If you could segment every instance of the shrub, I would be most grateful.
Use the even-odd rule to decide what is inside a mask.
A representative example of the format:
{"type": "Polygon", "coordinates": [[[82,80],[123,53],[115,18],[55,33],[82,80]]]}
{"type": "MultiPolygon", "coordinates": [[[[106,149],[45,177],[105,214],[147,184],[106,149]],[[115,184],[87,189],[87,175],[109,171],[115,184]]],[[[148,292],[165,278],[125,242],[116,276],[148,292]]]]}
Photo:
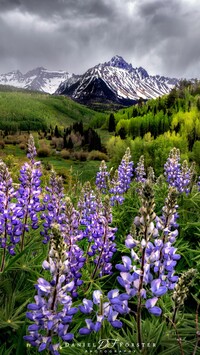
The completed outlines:
{"type": "Polygon", "coordinates": [[[22,143],[27,145],[29,136],[28,134],[21,134],[20,136],[19,134],[18,140],[19,144],[22,143]]]}
{"type": "Polygon", "coordinates": [[[20,143],[19,146],[20,149],[25,150],[26,148],[26,144],[24,143],[20,143]]]}
{"type": "Polygon", "coordinates": [[[47,161],[43,161],[45,162],[42,162],[44,169],[48,171],[52,170],[52,165],[47,161]]]}
{"type": "Polygon", "coordinates": [[[50,156],[50,149],[46,146],[42,146],[44,147],[39,148],[37,152],[38,157],[46,157],[50,156]]]}
{"type": "Polygon", "coordinates": [[[68,150],[64,149],[61,151],[61,157],[64,159],[70,159],[70,152],[68,150]]]}
{"type": "Polygon", "coordinates": [[[107,161],[109,160],[107,155],[106,154],[99,151],[94,150],[92,151],[88,154],[88,158],[86,159],[90,160],[94,160],[103,161],[101,160],[107,161]]]}
{"type": "Polygon", "coordinates": [[[61,151],[63,148],[63,138],[60,137],[60,138],[53,137],[50,143],[50,145],[56,149],[57,150],[61,151]]]}
{"type": "Polygon", "coordinates": [[[5,144],[4,140],[0,140],[0,147],[2,150],[3,148],[4,150],[5,144]]]}
{"type": "Polygon", "coordinates": [[[16,165],[15,158],[12,154],[10,155],[8,155],[3,159],[8,168],[9,168],[13,167],[12,168],[16,165]]]}
{"type": "Polygon", "coordinates": [[[15,145],[19,143],[19,136],[15,135],[10,135],[6,136],[4,140],[5,142],[5,144],[11,144],[15,145]]]}
{"type": "Polygon", "coordinates": [[[78,152],[73,152],[73,154],[71,156],[72,159],[75,160],[86,161],[88,157],[88,152],[80,151],[76,151],[78,152]]]}

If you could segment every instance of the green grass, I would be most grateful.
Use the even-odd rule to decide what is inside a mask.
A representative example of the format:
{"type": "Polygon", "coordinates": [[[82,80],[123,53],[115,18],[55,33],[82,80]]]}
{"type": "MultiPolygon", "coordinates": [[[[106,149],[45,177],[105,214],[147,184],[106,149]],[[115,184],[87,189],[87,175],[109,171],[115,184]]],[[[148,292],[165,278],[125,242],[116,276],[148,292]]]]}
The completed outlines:
{"type": "Polygon", "coordinates": [[[25,151],[19,148],[20,147],[16,144],[17,145],[7,144],[6,144],[3,150],[1,150],[0,155],[0,156],[4,156],[13,155],[15,157],[20,157],[18,158],[25,157],[25,151]]]}
{"type": "MultiPolygon", "coordinates": [[[[51,155],[48,157],[42,158],[36,158],[41,161],[44,167],[48,164],[60,175],[63,176],[64,182],[65,185],[69,185],[69,181],[72,177],[73,182],[78,181],[81,183],[83,183],[88,180],[94,183],[96,174],[99,169],[100,161],[89,161],[67,160],[63,159],[59,154],[55,155],[51,155]]],[[[0,149],[0,156],[10,167],[15,166],[17,167],[27,160],[25,151],[20,149],[18,145],[6,144],[4,149],[0,149]]],[[[17,171],[15,171],[15,175],[18,175],[17,171]]]]}
{"type": "Polygon", "coordinates": [[[90,124],[97,127],[103,124],[106,120],[107,114],[94,111],[63,96],[56,96],[34,92],[14,91],[3,91],[0,87],[0,129],[4,129],[4,125],[10,125],[24,130],[28,129],[33,130],[41,129],[42,125],[53,126],[57,125],[61,127],[67,127],[75,121],[82,121],[86,125],[90,124]]]}
{"type": "Polygon", "coordinates": [[[96,131],[100,137],[101,138],[101,142],[104,146],[114,134],[114,132],[108,132],[108,130],[99,128],[100,129],[96,129],[96,131]]]}
{"type": "Polygon", "coordinates": [[[100,162],[98,161],[83,161],[65,160],[58,156],[59,157],[54,157],[40,158],[40,161],[44,163],[49,163],[53,167],[56,172],[64,176],[65,183],[67,184],[69,175],[72,175],[75,180],[76,178],[79,182],[83,183],[88,180],[92,182],[96,181],[95,180],[96,173],[99,169],[100,162]]]}

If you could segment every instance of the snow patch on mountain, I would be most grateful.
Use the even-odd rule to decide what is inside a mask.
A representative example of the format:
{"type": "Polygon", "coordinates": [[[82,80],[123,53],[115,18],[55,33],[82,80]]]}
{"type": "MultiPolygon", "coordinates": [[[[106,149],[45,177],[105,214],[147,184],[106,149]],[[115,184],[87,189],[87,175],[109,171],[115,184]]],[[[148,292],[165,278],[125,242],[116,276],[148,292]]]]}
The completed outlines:
{"type": "MultiPolygon", "coordinates": [[[[84,98],[89,97],[89,94],[95,96],[94,90],[97,89],[97,85],[91,85],[99,79],[106,85],[109,90],[109,94],[111,92],[116,96],[116,100],[137,101],[141,98],[146,100],[147,99],[156,98],[165,94],[169,93],[172,88],[178,83],[178,79],[174,78],[169,78],[157,75],[152,77],[143,67],[135,68],[124,60],[121,56],[114,56],[110,61],[96,65],[88,70],[81,76],[75,76],[64,82],[58,87],[57,94],[62,94],[70,96],[74,99],[80,101],[84,101],[84,98]],[[91,87],[93,91],[90,93],[91,87]]],[[[99,81],[97,99],[98,101],[98,95],[101,96],[99,88],[100,83],[99,81]]]]}
{"type": "Polygon", "coordinates": [[[68,80],[72,76],[68,72],[62,71],[50,71],[42,67],[37,68],[29,71],[25,74],[22,74],[19,70],[10,72],[6,74],[0,74],[0,85],[7,85],[30,90],[39,91],[52,94],[56,91],[61,82],[68,80]]]}
{"type": "Polygon", "coordinates": [[[0,75],[0,84],[14,86],[14,87],[54,94],[65,95],[82,103],[86,103],[91,100],[103,102],[106,100],[120,104],[127,105],[136,102],[141,98],[145,100],[161,96],[170,92],[173,87],[180,81],[175,78],[170,78],[158,75],[149,75],[147,71],[142,67],[134,68],[132,64],[128,63],[120,56],[116,55],[107,62],[99,64],[89,69],[82,75],[69,74],[67,71],[51,71],[41,67],[29,71],[24,75],[18,70],[0,75]]]}

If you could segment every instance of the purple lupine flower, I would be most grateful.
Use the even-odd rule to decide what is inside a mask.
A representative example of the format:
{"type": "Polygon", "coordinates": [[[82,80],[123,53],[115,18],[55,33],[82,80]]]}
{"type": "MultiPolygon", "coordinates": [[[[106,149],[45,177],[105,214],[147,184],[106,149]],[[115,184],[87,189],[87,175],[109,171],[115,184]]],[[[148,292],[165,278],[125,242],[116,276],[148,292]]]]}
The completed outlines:
{"type": "Polygon", "coordinates": [[[27,156],[30,160],[33,165],[34,163],[34,159],[37,155],[37,153],[34,140],[33,136],[30,134],[28,141],[27,154],[27,156]]]}
{"type": "Polygon", "coordinates": [[[31,229],[36,230],[39,226],[38,214],[43,208],[40,202],[40,196],[41,192],[40,183],[41,183],[40,179],[42,174],[40,168],[40,162],[35,162],[34,158],[36,154],[36,148],[35,150],[34,140],[31,135],[28,142],[28,152],[27,157],[30,157],[30,162],[24,164],[20,171],[20,179],[19,177],[20,185],[16,192],[16,196],[17,200],[16,206],[18,210],[18,216],[21,225],[19,229],[19,232],[21,236],[21,250],[25,249],[24,248],[25,238],[25,233],[31,229]]]}
{"type": "Polygon", "coordinates": [[[17,214],[16,205],[13,201],[15,197],[15,192],[13,186],[13,182],[7,167],[6,164],[0,161],[0,248],[3,248],[3,253],[1,262],[0,271],[3,271],[5,263],[6,251],[7,249],[11,255],[14,255],[15,253],[14,249],[16,244],[20,241],[19,234],[19,222],[17,218],[17,214]]]}
{"type": "Polygon", "coordinates": [[[148,309],[149,313],[150,313],[156,316],[160,316],[162,312],[161,308],[157,306],[154,305],[157,303],[158,299],[158,297],[153,297],[152,299],[148,299],[145,304],[145,307],[148,309]]]}
{"type": "MultiPolygon", "coordinates": [[[[44,221],[43,225],[44,229],[40,232],[45,238],[43,242],[47,243],[49,239],[51,234],[52,226],[56,223],[59,227],[61,233],[66,244],[66,253],[67,257],[65,261],[64,266],[66,275],[66,282],[70,282],[73,281],[73,287],[70,294],[74,297],[78,295],[76,290],[83,282],[81,279],[82,274],[81,274],[80,270],[83,266],[85,262],[85,258],[83,255],[83,250],[79,247],[77,243],[83,236],[82,232],[79,227],[80,227],[80,219],[79,212],[75,210],[70,199],[68,198],[64,198],[62,178],[56,176],[55,172],[52,171],[50,179],[50,186],[51,187],[47,188],[47,193],[44,198],[44,202],[46,206],[45,214],[44,212],[41,217],[44,221]]],[[[44,267],[48,270],[51,266],[49,264],[45,263],[44,267]]]]}
{"type": "Polygon", "coordinates": [[[83,234],[79,227],[80,227],[80,215],[78,211],[74,208],[70,198],[66,198],[66,203],[65,220],[60,227],[60,229],[67,247],[66,248],[66,252],[67,258],[65,262],[66,282],[73,281],[74,285],[71,293],[73,297],[78,296],[77,289],[83,282],[81,279],[82,274],[81,273],[81,269],[83,268],[86,259],[83,254],[84,254],[83,250],[78,246],[78,242],[83,238],[83,234]]]}
{"type": "Polygon", "coordinates": [[[129,297],[125,294],[120,294],[118,289],[108,291],[107,297],[104,297],[101,291],[97,290],[93,291],[93,301],[84,299],[84,305],[79,305],[79,309],[82,313],[91,315],[93,320],[89,319],[85,319],[86,327],[81,328],[78,332],[82,335],[90,334],[92,332],[98,332],[101,328],[104,321],[108,321],[114,328],[121,328],[123,324],[121,321],[117,319],[118,315],[121,314],[123,315],[129,313],[130,309],[128,307],[128,301],[129,297]]]}
{"type": "Polygon", "coordinates": [[[98,223],[100,226],[100,231],[101,233],[98,238],[94,238],[94,241],[91,246],[91,249],[93,253],[95,252],[93,261],[94,259],[95,268],[93,272],[93,276],[98,273],[100,277],[107,274],[112,274],[112,266],[111,261],[112,257],[116,250],[116,245],[114,241],[115,240],[115,236],[117,229],[109,225],[112,223],[112,216],[111,209],[108,196],[106,196],[103,205],[102,210],[98,217],[98,223]]]}
{"type": "Polygon", "coordinates": [[[88,246],[87,253],[88,257],[94,265],[94,269],[92,275],[92,279],[97,275],[102,276],[106,274],[111,274],[112,264],[110,262],[114,252],[116,251],[116,246],[114,242],[116,230],[117,229],[110,226],[112,222],[112,217],[111,210],[109,202],[109,198],[107,195],[102,203],[100,194],[93,191],[89,183],[86,183],[83,188],[80,200],[79,199],[78,205],[81,215],[81,224],[85,227],[83,233],[83,237],[88,239],[88,246]]]}
{"type": "Polygon", "coordinates": [[[43,263],[43,267],[50,272],[52,278],[50,282],[42,278],[39,278],[36,285],[37,294],[34,298],[35,302],[28,305],[28,311],[26,315],[28,319],[35,323],[28,327],[29,335],[24,336],[24,339],[30,343],[33,346],[37,347],[39,352],[46,349],[52,354],[59,354],[58,350],[60,344],[60,340],[66,341],[68,342],[72,340],[74,336],[69,330],[74,314],[79,310],[72,306],[72,299],[69,294],[72,290],[74,286],[74,281],[66,282],[68,269],[67,271],[65,267],[65,263],[68,257],[66,250],[66,244],[56,226],[53,229],[53,233],[51,241],[50,240],[51,246],[49,253],[49,260],[43,263]]]}
{"type": "MultiPolygon", "coordinates": [[[[79,213],[75,210],[71,201],[69,198],[66,198],[65,205],[65,211],[63,212],[63,216],[61,220],[59,220],[60,224],[57,223],[64,241],[66,246],[66,253],[65,251],[66,258],[63,265],[66,276],[66,282],[68,283],[73,282],[73,287],[71,290],[71,294],[74,298],[78,295],[76,289],[84,282],[80,279],[82,275],[80,271],[83,266],[85,262],[85,258],[83,255],[83,250],[78,246],[77,242],[82,239],[82,232],[79,228],[79,213]]],[[[46,269],[51,270],[52,267],[55,268],[55,265],[45,261],[42,266],[46,269]]],[[[51,226],[51,227],[55,224],[52,224],[51,226]]]]}
{"type": "Polygon", "coordinates": [[[188,195],[192,189],[193,184],[194,184],[196,172],[195,171],[195,163],[192,164],[190,168],[188,165],[188,161],[184,160],[181,167],[179,176],[178,176],[176,185],[178,192],[183,193],[181,192],[185,192],[188,195]]]}
{"type": "Polygon", "coordinates": [[[118,171],[116,170],[112,179],[110,182],[110,186],[109,193],[111,194],[110,201],[111,206],[114,206],[116,203],[121,204],[122,204],[124,200],[123,193],[124,192],[121,188],[120,184],[119,175],[118,171]]]}
{"type": "Polygon", "coordinates": [[[140,158],[138,163],[137,164],[136,169],[135,167],[136,181],[139,182],[144,183],[146,180],[146,174],[144,164],[144,157],[143,154],[140,158]]]}
{"type": "Polygon", "coordinates": [[[80,305],[79,308],[82,313],[87,314],[91,313],[93,309],[93,302],[90,300],[88,300],[84,298],[82,302],[83,302],[83,305],[80,305]]]}
{"type": "Polygon", "coordinates": [[[78,210],[80,211],[81,217],[81,224],[85,226],[86,226],[87,231],[86,229],[84,236],[87,236],[88,240],[91,241],[93,232],[89,233],[89,227],[87,230],[87,226],[92,225],[92,221],[94,220],[96,215],[97,215],[98,211],[100,211],[102,207],[102,202],[99,196],[93,191],[89,182],[86,182],[83,187],[80,196],[78,203],[78,210]],[[89,235],[90,233],[91,237],[90,239],[89,235]]]}
{"type": "Polygon", "coordinates": [[[178,176],[180,175],[180,165],[181,167],[180,160],[180,150],[176,148],[173,148],[170,152],[167,161],[164,166],[164,174],[169,185],[176,187],[177,183],[178,176]]]}
{"type": "Polygon", "coordinates": [[[177,189],[180,193],[185,192],[186,192],[187,195],[189,192],[190,178],[191,180],[190,170],[188,166],[188,164],[186,160],[184,160],[180,170],[180,173],[177,179],[176,185],[177,189]]]}
{"type": "Polygon", "coordinates": [[[100,165],[99,172],[97,172],[96,179],[96,185],[99,190],[103,193],[106,193],[108,189],[108,185],[109,175],[110,175],[108,171],[107,172],[107,167],[105,161],[103,160],[100,165]]]}
{"type": "Polygon", "coordinates": [[[180,153],[179,149],[173,148],[171,151],[167,161],[165,165],[165,171],[164,175],[165,175],[170,186],[175,186],[177,190],[180,194],[181,193],[185,192],[187,194],[191,191],[195,178],[196,173],[195,172],[195,164],[193,163],[190,168],[189,168],[188,164],[186,160],[184,160],[181,166],[180,161],[180,153]]]}
{"type": "Polygon", "coordinates": [[[64,191],[62,177],[57,176],[55,172],[52,169],[49,184],[50,186],[46,187],[47,192],[43,200],[45,208],[45,212],[42,213],[41,218],[44,222],[43,225],[43,229],[40,233],[44,238],[42,242],[46,244],[49,240],[50,239],[51,227],[54,223],[62,224],[65,219],[65,214],[64,214],[66,203],[65,205],[64,196],[64,191]]]}
{"type": "Polygon", "coordinates": [[[120,164],[118,168],[118,176],[120,183],[120,187],[123,193],[127,191],[130,187],[131,180],[133,175],[133,162],[131,161],[131,157],[130,148],[127,148],[125,153],[120,164]]]}
{"type": "Polygon", "coordinates": [[[199,192],[200,190],[200,177],[199,175],[197,184],[199,188],[199,192]]]}
{"type": "Polygon", "coordinates": [[[139,300],[138,307],[138,312],[140,312],[142,299],[146,299],[146,307],[150,313],[157,316],[161,314],[161,309],[156,304],[159,298],[169,290],[172,290],[178,281],[178,277],[174,273],[174,268],[180,257],[176,252],[178,250],[172,246],[178,233],[176,220],[178,216],[176,210],[176,198],[177,194],[175,188],[170,188],[169,193],[162,211],[163,211],[162,217],[156,217],[154,210],[155,206],[152,188],[148,180],[141,189],[142,205],[140,209],[140,216],[136,217],[130,233],[125,242],[126,247],[130,249],[130,256],[123,256],[122,259],[123,264],[117,264],[116,268],[121,272],[117,279],[121,286],[125,288],[127,294],[132,297],[137,295],[139,300]],[[147,299],[147,295],[153,296],[147,299]]]}
{"type": "Polygon", "coordinates": [[[169,289],[174,289],[175,286],[178,280],[178,276],[174,276],[174,269],[178,260],[180,259],[180,255],[176,253],[177,249],[173,247],[175,241],[178,234],[178,225],[176,221],[178,217],[177,210],[178,207],[177,202],[177,193],[175,188],[170,188],[168,195],[165,202],[165,205],[162,210],[162,217],[156,217],[156,223],[157,229],[161,232],[160,243],[157,243],[156,247],[159,254],[159,259],[155,263],[154,267],[154,271],[157,272],[162,281],[162,285],[166,286],[169,289]]]}
{"type": "Polygon", "coordinates": [[[127,191],[130,187],[131,180],[133,176],[133,162],[129,159],[131,159],[130,148],[127,148],[125,153],[118,168],[118,169],[115,173],[113,178],[110,182],[110,189],[109,191],[111,195],[110,202],[111,200],[111,206],[115,206],[115,202],[122,204],[124,200],[123,194],[127,191]]]}

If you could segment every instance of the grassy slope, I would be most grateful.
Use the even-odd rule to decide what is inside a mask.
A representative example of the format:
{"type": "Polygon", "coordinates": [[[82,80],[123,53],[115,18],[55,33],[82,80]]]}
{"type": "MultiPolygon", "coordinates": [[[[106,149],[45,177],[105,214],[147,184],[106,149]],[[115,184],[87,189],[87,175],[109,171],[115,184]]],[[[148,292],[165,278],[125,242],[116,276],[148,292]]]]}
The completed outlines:
{"type": "MultiPolygon", "coordinates": [[[[64,184],[68,185],[70,181],[70,176],[73,177],[73,182],[78,181],[82,183],[88,180],[94,183],[96,174],[99,169],[100,161],[87,161],[65,160],[59,155],[54,155],[44,158],[37,158],[37,160],[41,161],[44,166],[48,163],[57,173],[63,176],[64,180],[64,184]]],[[[18,183],[19,167],[27,160],[25,151],[20,149],[17,144],[16,146],[10,144],[6,145],[4,149],[0,149],[0,159],[3,159],[9,167],[9,170],[13,172],[12,176],[14,180],[14,182],[18,183]]]]}
{"type": "MultiPolygon", "coordinates": [[[[96,127],[102,125],[105,121],[108,114],[101,112],[97,112],[75,102],[70,99],[63,96],[54,96],[46,94],[18,89],[0,85],[0,121],[13,122],[39,120],[43,121],[49,125],[64,127],[68,126],[74,122],[82,120],[85,125],[89,124],[91,126],[96,127]]],[[[67,176],[72,168],[73,175],[83,182],[89,179],[94,179],[97,170],[98,170],[100,162],[96,161],[89,161],[83,162],[67,160],[62,159],[60,156],[49,156],[51,157],[39,159],[42,161],[51,164],[58,173],[62,173],[67,176]]],[[[18,145],[7,144],[4,149],[0,149],[0,157],[4,159],[9,155],[16,163],[18,165],[26,160],[26,156],[25,151],[21,150],[18,145]]],[[[97,131],[100,135],[103,143],[108,140],[110,136],[108,131],[97,129],[97,131]]],[[[35,138],[37,144],[37,133],[32,132],[35,138]]]]}
{"type": "Polygon", "coordinates": [[[42,121],[49,125],[55,126],[56,124],[63,127],[71,124],[75,121],[79,121],[81,120],[86,124],[99,121],[104,122],[107,114],[96,112],[71,100],[71,99],[61,96],[54,96],[33,92],[15,90],[17,91],[7,91],[2,87],[0,87],[0,117],[1,121],[11,122],[30,121],[42,121]]]}

